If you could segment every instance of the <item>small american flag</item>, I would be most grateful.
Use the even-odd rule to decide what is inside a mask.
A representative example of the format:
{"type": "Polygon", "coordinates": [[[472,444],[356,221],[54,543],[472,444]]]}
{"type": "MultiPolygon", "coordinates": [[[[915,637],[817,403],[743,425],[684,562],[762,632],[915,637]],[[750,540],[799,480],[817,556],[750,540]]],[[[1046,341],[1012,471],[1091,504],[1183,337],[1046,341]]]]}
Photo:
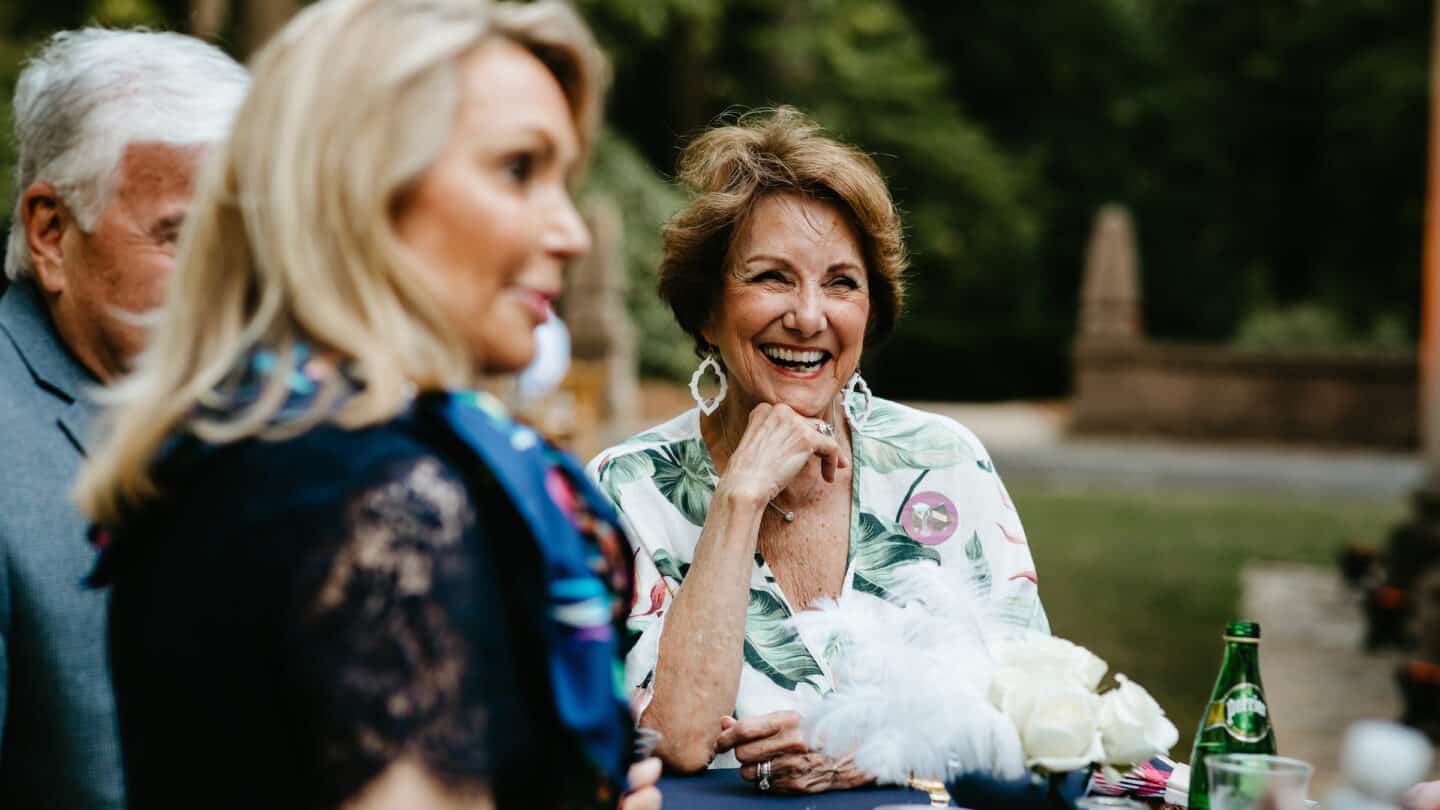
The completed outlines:
{"type": "Polygon", "coordinates": [[[1121,775],[1118,783],[1107,780],[1103,771],[1097,772],[1090,790],[1092,794],[1111,796],[1126,796],[1139,799],[1162,798],[1166,797],[1166,789],[1177,767],[1177,763],[1165,756],[1157,756],[1132,767],[1121,775]]]}

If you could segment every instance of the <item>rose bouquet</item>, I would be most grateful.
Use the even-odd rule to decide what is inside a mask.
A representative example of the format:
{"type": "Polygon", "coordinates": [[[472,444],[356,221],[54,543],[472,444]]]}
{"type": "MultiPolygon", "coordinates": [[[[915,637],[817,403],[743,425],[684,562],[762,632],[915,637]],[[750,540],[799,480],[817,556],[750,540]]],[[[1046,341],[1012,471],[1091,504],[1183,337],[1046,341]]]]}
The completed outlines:
{"type": "Polygon", "coordinates": [[[825,640],[834,689],[805,713],[807,737],[812,747],[835,756],[851,755],[856,765],[883,783],[905,784],[912,776],[949,782],[968,774],[1009,781],[1024,777],[1026,770],[1055,773],[1132,764],[1165,752],[1177,742],[1179,733],[1144,687],[1118,674],[1115,688],[1099,693],[1108,665],[1086,649],[1065,640],[1038,633],[1020,635],[992,620],[988,601],[978,597],[969,584],[933,565],[912,565],[898,573],[890,601],[859,592],[848,594],[844,605],[831,601],[792,618],[797,629],[825,640]]]}
{"type": "Polygon", "coordinates": [[[998,642],[992,649],[996,665],[988,693],[993,704],[1016,726],[1028,766],[1054,772],[1081,769],[1092,765],[1111,766],[1130,765],[1167,752],[1178,740],[1179,732],[1147,690],[1121,673],[1115,676],[1117,686],[1101,694],[1097,691],[1108,668],[1105,662],[1084,648],[1056,636],[1032,635],[1022,640],[998,642]]]}

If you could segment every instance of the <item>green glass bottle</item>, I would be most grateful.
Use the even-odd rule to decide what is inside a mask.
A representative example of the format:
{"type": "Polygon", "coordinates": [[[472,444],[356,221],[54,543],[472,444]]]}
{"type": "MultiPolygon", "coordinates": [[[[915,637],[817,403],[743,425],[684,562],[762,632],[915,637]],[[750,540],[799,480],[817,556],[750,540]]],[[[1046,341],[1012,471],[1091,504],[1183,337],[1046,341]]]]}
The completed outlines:
{"type": "Polygon", "coordinates": [[[1189,810],[1209,810],[1207,775],[1204,758],[1218,753],[1277,753],[1275,737],[1260,677],[1259,656],[1260,626],[1253,622],[1231,622],[1226,626],[1224,655],[1214,689],[1199,724],[1192,753],[1189,798],[1189,810]]]}

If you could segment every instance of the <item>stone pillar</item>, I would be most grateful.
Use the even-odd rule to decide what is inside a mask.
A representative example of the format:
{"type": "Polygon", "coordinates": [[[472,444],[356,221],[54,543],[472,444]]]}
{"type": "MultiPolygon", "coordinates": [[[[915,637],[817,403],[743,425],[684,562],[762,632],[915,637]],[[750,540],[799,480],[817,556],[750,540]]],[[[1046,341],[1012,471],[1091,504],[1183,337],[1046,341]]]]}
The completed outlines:
{"type": "Polygon", "coordinates": [[[1120,204],[1108,204],[1097,210],[1085,254],[1076,337],[1072,352],[1073,386],[1069,430],[1076,434],[1129,432],[1146,427],[1136,422],[1137,392],[1133,390],[1135,354],[1143,348],[1144,339],[1140,307],[1139,259],[1134,225],[1128,210],[1120,204]]]}
{"type": "Polygon", "coordinates": [[[561,312],[572,337],[572,367],[565,386],[574,396],[577,422],[575,449],[583,456],[603,448],[604,444],[624,436],[612,435],[628,431],[638,411],[639,396],[637,339],[626,306],[626,275],[623,255],[622,216],[614,200],[602,195],[590,198],[585,205],[585,218],[592,234],[593,246],[589,255],[571,267],[561,312]]]}
{"type": "Polygon", "coordinates": [[[1134,225],[1128,210],[1123,205],[1107,204],[1099,209],[1095,217],[1085,259],[1077,337],[1080,342],[1099,341],[1137,341],[1144,337],[1140,307],[1139,259],[1134,225]]]}

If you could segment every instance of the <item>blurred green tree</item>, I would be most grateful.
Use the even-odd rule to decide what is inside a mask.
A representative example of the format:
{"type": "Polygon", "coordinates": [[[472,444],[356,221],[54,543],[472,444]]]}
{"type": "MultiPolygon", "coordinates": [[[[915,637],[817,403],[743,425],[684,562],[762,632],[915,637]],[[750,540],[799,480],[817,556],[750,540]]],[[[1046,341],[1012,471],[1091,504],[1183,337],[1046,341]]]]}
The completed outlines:
{"type": "Polygon", "coordinates": [[[1071,331],[1082,249],[1095,207],[1112,198],[1130,204],[1140,227],[1147,327],[1153,335],[1222,340],[1235,334],[1250,313],[1292,307],[1318,311],[1344,334],[1383,334],[1386,346],[1416,329],[1427,120],[1429,4],[1378,0],[1281,0],[1239,5],[1209,0],[1038,0],[1027,4],[955,3],[909,0],[905,3],[955,78],[951,91],[1003,143],[1038,158],[1043,188],[1040,263],[1026,283],[1043,287],[1053,318],[1071,331]]]}
{"type": "MultiPolygon", "coordinates": [[[[683,192],[667,184],[679,143],[728,111],[786,103],[801,107],[839,136],[877,155],[905,215],[914,260],[909,311],[891,340],[867,354],[867,374],[885,395],[971,399],[1064,394],[1083,250],[1094,212],[1103,202],[1121,201],[1133,208],[1140,233],[1147,329],[1161,338],[1227,339],[1274,319],[1267,313],[1311,312],[1338,340],[1394,346],[1416,335],[1427,110],[1429,4],[1390,0],[1271,0],[1257,5],[1205,0],[1035,0],[1025,3],[957,3],[943,0],[575,0],[616,63],[609,132],[600,142],[590,185],[623,201],[631,309],[641,330],[644,371],[677,376],[694,363],[653,291],[659,226],[683,201],[683,192]]],[[[220,39],[234,51],[250,42],[252,8],[294,8],[296,0],[61,0],[0,2],[0,91],[9,96],[22,54],[48,32],[90,21],[186,29],[202,1],[223,10],[220,39]]],[[[0,139],[0,191],[8,191],[13,144],[0,139]]],[[[0,125],[9,131],[9,105],[0,105],[0,125]]]]}
{"type": "Polygon", "coordinates": [[[681,331],[670,311],[656,294],[656,272],[661,256],[660,227],[681,204],[683,196],[679,190],[653,169],[629,143],[607,128],[598,139],[582,195],[599,194],[609,197],[623,215],[622,245],[627,285],[627,306],[639,336],[638,349],[641,375],[679,379],[689,376],[693,364],[691,341],[681,331]]]}
{"type": "Polygon", "coordinates": [[[907,217],[915,260],[910,311],[893,340],[872,353],[867,371],[888,394],[972,398],[1057,395],[1065,392],[1083,250],[1096,207],[1108,201],[1126,202],[1135,211],[1141,235],[1147,327],[1157,337],[1230,339],[1250,312],[1299,305],[1329,310],[1347,335],[1383,334],[1386,346],[1415,330],[1427,93],[1428,4],[1378,0],[1282,0],[1244,7],[1208,0],[1039,0],[1026,4],[835,0],[799,0],[782,6],[754,0],[580,0],[618,64],[612,124],[663,171],[673,165],[676,143],[729,108],[796,103],[840,135],[878,154],[907,217]]]}
{"type": "Polygon", "coordinates": [[[1180,209],[1155,195],[1154,204],[1174,235],[1181,220],[1206,221],[1216,235],[1191,259],[1171,247],[1161,256],[1173,266],[1163,276],[1177,293],[1155,317],[1185,325],[1177,298],[1207,293],[1205,277],[1216,270],[1239,301],[1230,321],[1194,325],[1208,334],[1222,334],[1250,308],[1314,301],[1333,310],[1348,328],[1362,328],[1378,317],[1400,315],[1413,331],[1417,316],[1427,127],[1430,16],[1428,3],[1351,0],[1339,3],[1279,0],[1216,15],[1214,3],[1186,0],[1158,8],[1156,16],[1173,46],[1170,74],[1196,77],[1159,112],[1185,133],[1188,151],[1209,151],[1211,172],[1194,178],[1195,200],[1210,210],[1207,217],[1193,204],[1180,209]]]}
{"type": "MultiPolygon", "coordinates": [[[[722,3],[709,0],[674,0],[653,4],[619,0],[582,0],[581,5],[616,59],[617,82],[612,101],[613,121],[658,166],[672,166],[678,141],[727,111],[784,104],[800,106],[840,137],[875,153],[906,216],[913,258],[913,291],[908,314],[889,343],[871,354],[867,374],[889,395],[921,395],[930,391],[1003,390],[1012,376],[995,362],[994,347],[1025,338],[1041,309],[1019,280],[1034,261],[1036,176],[1029,160],[1002,148],[947,94],[947,77],[909,16],[897,3],[872,0],[815,0],[777,5],[756,0],[722,3]]],[[[1053,349],[1052,374],[1062,373],[1060,349],[1053,349]]]]}

